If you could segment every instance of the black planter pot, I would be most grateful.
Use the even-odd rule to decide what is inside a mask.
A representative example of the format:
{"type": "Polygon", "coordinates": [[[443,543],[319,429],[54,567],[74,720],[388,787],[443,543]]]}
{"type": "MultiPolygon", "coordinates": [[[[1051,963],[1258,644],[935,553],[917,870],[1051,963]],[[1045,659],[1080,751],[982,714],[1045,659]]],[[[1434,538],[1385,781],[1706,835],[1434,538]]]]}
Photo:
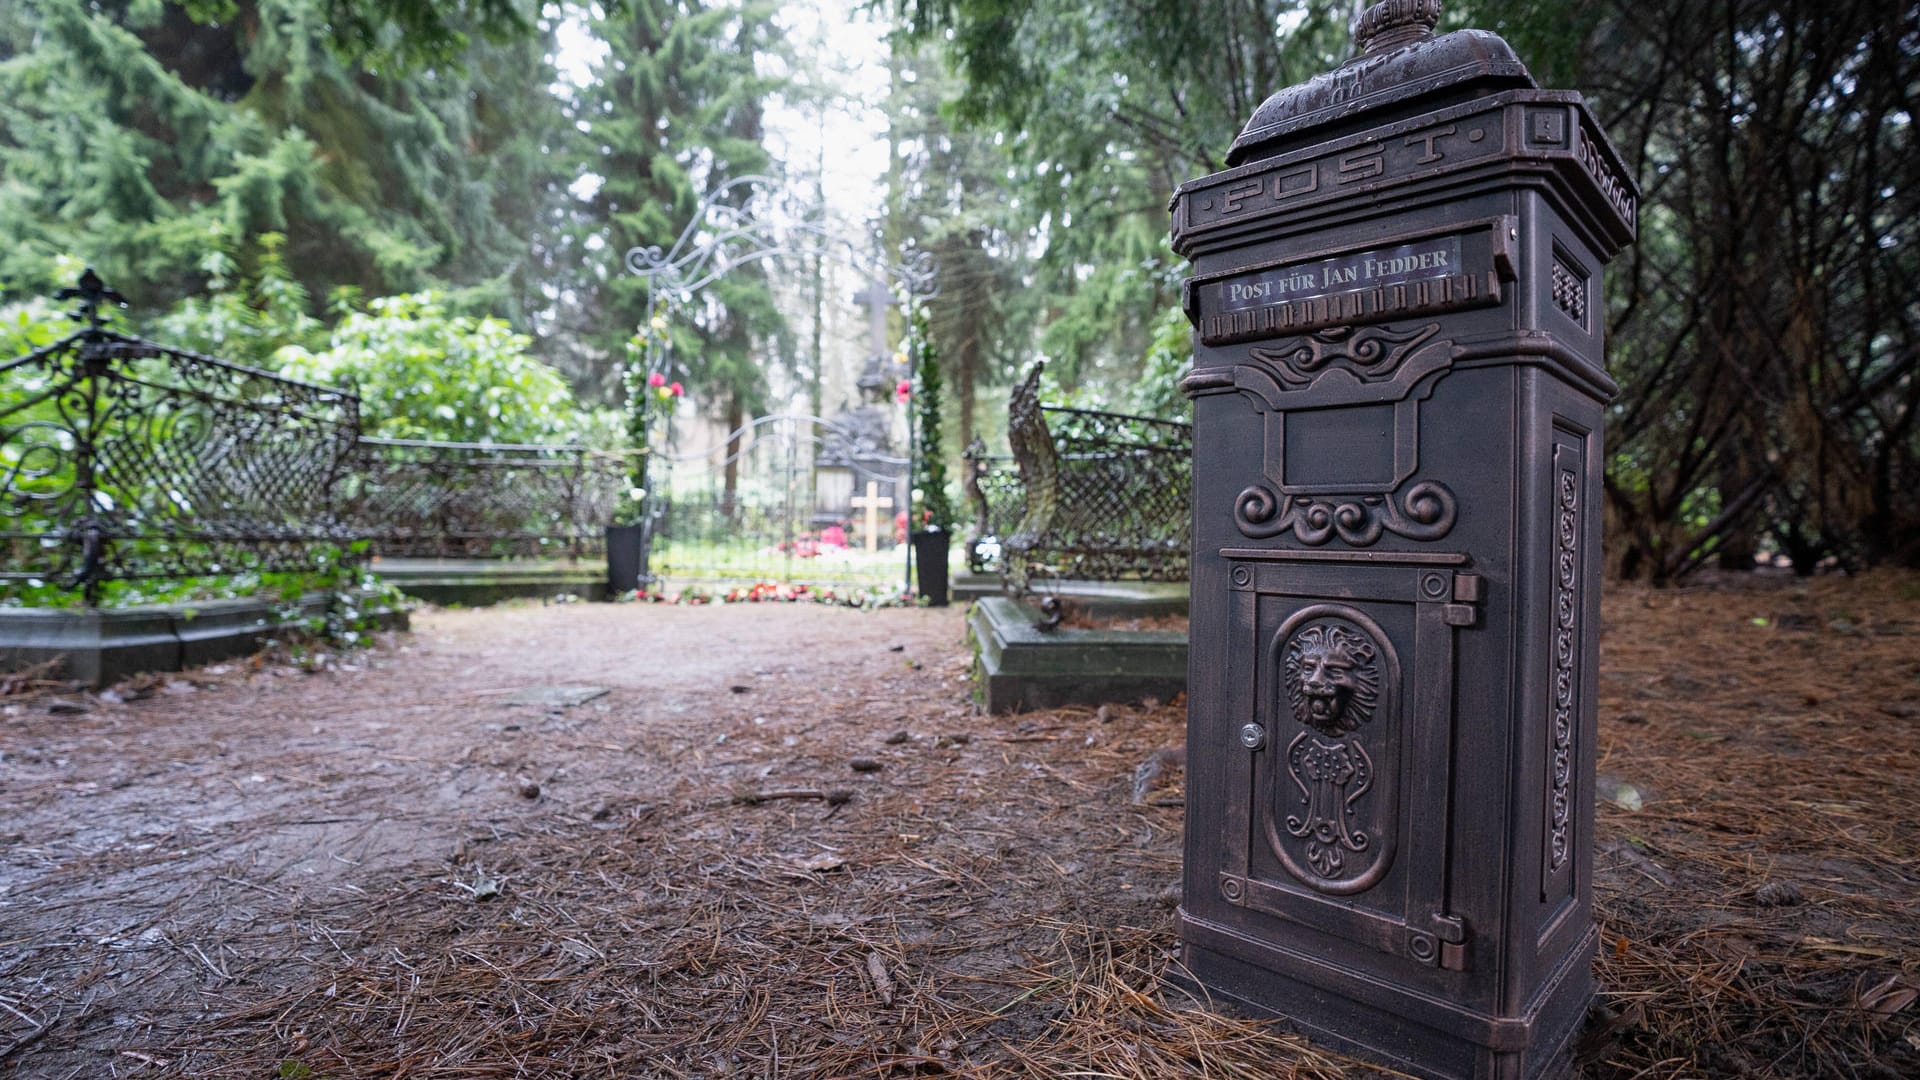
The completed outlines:
{"type": "Polygon", "coordinates": [[[611,598],[637,590],[646,574],[650,529],[645,525],[610,525],[605,528],[608,569],[608,593],[611,598]]]}
{"type": "Polygon", "coordinates": [[[948,559],[952,534],[944,531],[913,532],[911,539],[914,551],[919,595],[927,598],[931,606],[947,606],[949,602],[949,572],[948,559]]]}

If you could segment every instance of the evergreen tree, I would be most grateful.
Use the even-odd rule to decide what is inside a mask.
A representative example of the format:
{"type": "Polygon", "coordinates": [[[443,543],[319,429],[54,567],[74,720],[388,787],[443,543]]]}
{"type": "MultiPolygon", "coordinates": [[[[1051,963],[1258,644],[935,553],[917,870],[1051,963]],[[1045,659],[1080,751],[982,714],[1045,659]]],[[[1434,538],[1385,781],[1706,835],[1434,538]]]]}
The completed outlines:
{"type": "MultiPolygon", "coordinates": [[[[1153,342],[1155,317],[1176,304],[1183,266],[1167,245],[1166,197],[1182,181],[1219,169],[1234,137],[1264,98],[1346,59],[1355,0],[1147,0],[1096,12],[1066,0],[895,0],[912,39],[940,49],[963,84],[951,98],[953,116],[965,126],[1002,136],[1012,166],[998,184],[1037,257],[1032,284],[1049,302],[1041,317],[1041,347],[1052,361],[1047,372],[1069,390],[1088,383],[1116,389],[1133,385],[1153,342]]],[[[1509,35],[1549,78],[1581,51],[1579,28],[1594,25],[1593,13],[1539,0],[1466,0],[1448,5],[1450,22],[1471,21],[1509,35]]]]}
{"type": "Polygon", "coordinates": [[[23,0],[0,15],[0,228],[15,240],[0,256],[0,295],[12,295],[42,277],[56,254],[78,252],[149,313],[202,289],[227,260],[249,277],[265,253],[252,240],[267,231],[285,235],[285,265],[313,298],[345,285],[375,296],[431,284],[475,286],[502,281],[527,249],[533,225],[558,190],[554,159],[524,150],[503,176],[486,167],[510,158],[501,148],[563,123],[539,35],[474,47],[471,66],[371,71],[339,60],[327,0],[168,3],[23,0]]]}
{"type": "MultiPolygon", "coordinates": [[[[595,27],[610,48],[593,83],[582,93],[578,119],[587,147],[583,165],[600,183],[584,207],[568,252],[575,282],[567,318],[589,350],[575,365],[597,368],[597,381],[609,394],[617,385],[626,342],[648,313],[648,281],[625,270],[622,256],[635,246],[669,249],[691,221],[702,196],[742,176],[771,173],[774,166],[762,140],[763,104],[778,82],[758,72],[757,58],[774,49],[773,5],[762,0],[732,0],[711,4],[665,0],[636,0],[625,9],[598,20],[595,27]]],[[[683,373],[690,393],[732,429],[765,404],[764,351],[784,329],[762,269],[751,264],[732,271],[680,305],[674,334],[675,379],[683,373]]],[[[737,201],[751,193],[736,189],[737,201]]]]}
{"type": "Polygon", "coordinates": [[[914,358],[917,445],[913,463],[913,489],[921,494],[913,526],[919,530],[952,532],[956,515],[948,493],[948,478],[943,427],[943,381],[938,350],[930,334],[930,320],[924,305],[913,312],[910,330],[912,347],[917,354],[914,358]]]}
{"type": "Polygon", "coordinates": [[[994,133],[958,128],[942,107],[960,91],[936,52],[896,42],[895,81],[888,109],[896,151],[889,198],[890,234],[935,256],[941,301],[930,314],[926,334],[956,393],[948,413],[956,425],[955,448],[965,448],[979,432],[978,393],[985,386],[1002,384],[1032,355],[1041,291],[1027,287],[1030,272],[1021,207],[1005,197],[1004,188],[1013,163],[994,133]]]}

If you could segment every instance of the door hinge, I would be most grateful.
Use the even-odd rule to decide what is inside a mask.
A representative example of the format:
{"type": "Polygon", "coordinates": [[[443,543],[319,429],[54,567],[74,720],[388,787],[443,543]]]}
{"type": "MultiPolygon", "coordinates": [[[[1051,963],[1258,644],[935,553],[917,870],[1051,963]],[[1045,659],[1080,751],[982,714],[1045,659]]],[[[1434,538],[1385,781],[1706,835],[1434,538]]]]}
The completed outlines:
{"type": "Polygon", "coordinates": [[[1485,579],[1478,574],[1456,573],[1453,577],[1452,602],[1444,606],[1443,613],[1446,624],[1455,627],[1472,627],[1478,624],[1479,606],[1485,599],[1485,579]]]}
{"type": "Polygon", "coordinates": [[[1435,914],[1430,919],[1433,932],[1440,941],[1438,964],[1443,969],[1463,972],[1467,970],[1467,946],[1470,936],[1464,919],[1459,916],[1435,914]]]}

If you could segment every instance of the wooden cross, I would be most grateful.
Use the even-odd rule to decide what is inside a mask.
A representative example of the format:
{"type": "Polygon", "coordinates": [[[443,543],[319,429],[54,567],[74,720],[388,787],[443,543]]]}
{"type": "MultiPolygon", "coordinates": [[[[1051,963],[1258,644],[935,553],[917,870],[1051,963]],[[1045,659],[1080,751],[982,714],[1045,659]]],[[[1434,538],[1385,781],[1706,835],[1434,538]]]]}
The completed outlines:
{"type": "Polygon", "coordinates": [[[866,485],[866,493],[864,497],[854,497],[849,502],[855,509],[865,509],[865,547],[869,555],[878,551],[879,510],[892,507],[894,501],[889,497],[878,496],[878,482],[869,480],[866,485]]]}

